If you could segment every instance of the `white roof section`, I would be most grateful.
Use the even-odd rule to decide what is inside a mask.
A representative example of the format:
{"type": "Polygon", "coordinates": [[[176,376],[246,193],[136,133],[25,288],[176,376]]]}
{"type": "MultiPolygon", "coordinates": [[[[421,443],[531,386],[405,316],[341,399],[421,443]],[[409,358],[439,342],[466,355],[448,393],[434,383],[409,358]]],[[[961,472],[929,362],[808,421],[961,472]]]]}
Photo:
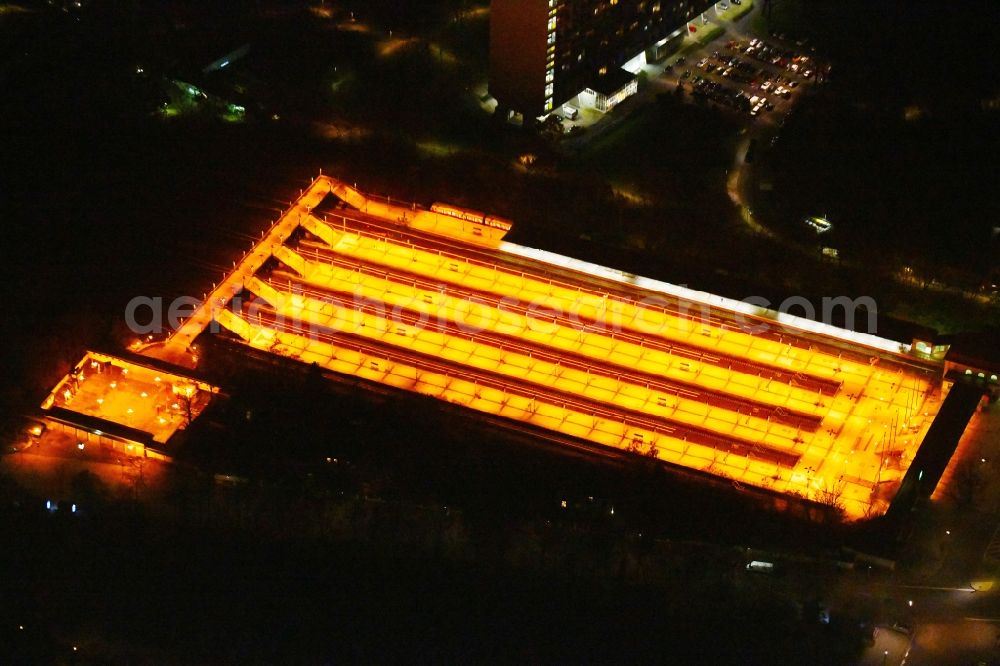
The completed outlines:
{"type": "Polygon", "coordinates": [[[764,320],[771,320],[783,326],[805,332],[823,335],[890,353],[907,354],[912,346],[866,333],[851,331],[803,317],[764,308],[758,305],[635,275],[622,271],[575,259],[547,251],[527,247],[508,242],[501,242],[498,249],[514,255],[655,292],[764,320]]]}

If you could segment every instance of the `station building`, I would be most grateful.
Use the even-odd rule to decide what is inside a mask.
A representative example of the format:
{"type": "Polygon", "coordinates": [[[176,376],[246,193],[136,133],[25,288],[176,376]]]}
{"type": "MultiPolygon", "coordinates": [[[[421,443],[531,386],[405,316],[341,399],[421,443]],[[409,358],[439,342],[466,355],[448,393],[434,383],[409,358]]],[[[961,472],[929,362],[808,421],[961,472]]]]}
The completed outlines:
{"type": "Polygon", "coordinates": [[[378,393],[396,389],[438,399],[489,424],[605,455],[645,456],[689,477],[755,491],[778,507],[800,504],[827,516],[834,508],[853,520],[888,513],[903,520],[934,495],[974,415],[997,396],[1000,340],[994,333],[942,337],[927,328],[888,324],[877,334],[773,310],[509,242],[510,220],[443,202],[425,208],[368,195],[342,182],[321,174],[179,328],[161,343],[148,340],[116,354],[90,351],[49,393],[27,435],[40,440],[49,432],[99,456],[143,456],[169,460],[183,438],[177,439],[220,392],[198,368],[198,336],[211,334],[246,355],[280,359],[378,393]]]}
{"type": "Polygon", "coordinates": [[[491,7],[490,68],[490,91],[507,114],[521,114],[525,118],[541,117],[557,109],[565,102],[585,93],[581,100],[604,112],[638,89],[635,76],[622,68],[637,57],[659,59],[670,52],[669,46],[682,40],[688,29],[687,23],[713,5],[712,0],[493,0],[491,7]]]}
{"type": "Polygon", "coordinates": [[[40,438],[44,432],[65,434],[76,440],[81,451],[90,444],[107,454],[172,460],[170,441],[178,431],[184,430],[207,406],[220,389],[207,383],[196,374],[153,358],[125,351],[114,354],[89,350],[75,367],[61,379],[42,403],[38,422],[30,434],[40,438]]]}

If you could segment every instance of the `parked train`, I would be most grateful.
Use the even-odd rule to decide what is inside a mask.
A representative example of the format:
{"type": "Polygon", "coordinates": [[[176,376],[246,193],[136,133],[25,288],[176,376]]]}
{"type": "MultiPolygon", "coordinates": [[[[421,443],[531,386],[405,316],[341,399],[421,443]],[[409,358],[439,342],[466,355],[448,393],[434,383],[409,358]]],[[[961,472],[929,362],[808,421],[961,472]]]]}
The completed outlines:
{"type": "Polygon", "coordinates": [[[512,221],[499,217],[488,215],[483,212],[443,203],[437,202],[431,206],[431,211],[452,217],[494,228],[507,232],[512,228],[512,221]]]}

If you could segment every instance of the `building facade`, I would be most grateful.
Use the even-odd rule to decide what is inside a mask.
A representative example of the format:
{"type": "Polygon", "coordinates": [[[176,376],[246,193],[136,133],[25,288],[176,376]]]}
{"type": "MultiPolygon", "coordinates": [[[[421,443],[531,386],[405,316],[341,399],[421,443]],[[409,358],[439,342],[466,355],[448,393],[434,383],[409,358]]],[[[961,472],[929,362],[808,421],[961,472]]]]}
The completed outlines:
{"type": "Polygon", "coordinates": [[[620,68],[633,58],[674,38],[683,39],[686,23],[714,4],[712,0],[493,0],[491,6],[490,69],[490,91],[503,109],[521,113],[526,117],[542,117],[585,90],[600,91],[605,100],[620,100],[620,68]]]}

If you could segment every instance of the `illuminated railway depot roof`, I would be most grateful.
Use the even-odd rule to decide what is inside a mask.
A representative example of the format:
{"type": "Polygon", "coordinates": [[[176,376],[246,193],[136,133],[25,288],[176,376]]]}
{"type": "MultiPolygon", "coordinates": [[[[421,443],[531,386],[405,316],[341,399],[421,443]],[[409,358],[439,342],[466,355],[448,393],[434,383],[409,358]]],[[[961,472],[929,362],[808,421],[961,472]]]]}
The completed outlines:
{"type": "Polygon", "coordinates": [[[884,511],[943,399],[935,372],[906,355],[900,343],[773,313],[749,305],[502,241],[505,230],[370,197],[334,179],[320,175],[159,352],[164,358],[183,363],[192,340],[214,319],[251,347],[620,449],[625,449],[760,487],[821,500],[837,495],[851,517],[884,511]],[[316,211],[330,194],[343,204],[326,216],[316,211]],[[766,324],[769,330],[751,335],[743,325],[766,324]]]}
{"type": "Polygon", "coordinates": [[[62,419],[75,422],[98,435],[102,434],[100,426],[90,427],[96,423],[114,424],[130,431],[145,433],[153,443],[164,444],[180,429],[186,427],[189,418],[195,418],[219,389],[189,375],[178,373],[139,357],[131,359],[90,350],[49,394],[41,405],[45,413],[60,414],[62,419]]]}

